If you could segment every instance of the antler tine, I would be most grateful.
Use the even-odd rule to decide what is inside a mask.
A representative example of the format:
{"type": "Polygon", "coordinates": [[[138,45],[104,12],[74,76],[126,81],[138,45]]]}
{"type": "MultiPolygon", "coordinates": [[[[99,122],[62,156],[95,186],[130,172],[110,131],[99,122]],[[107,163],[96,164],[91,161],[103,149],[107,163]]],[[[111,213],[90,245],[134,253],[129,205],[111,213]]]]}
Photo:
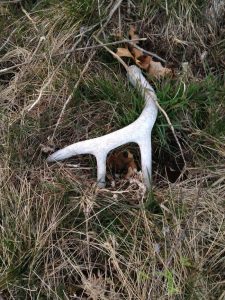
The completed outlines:
{"type": "Polygon", "coordinates": [[[144,77],[140,69],[136,66],[132,65],[132,66],[127,67],[128,80],[131,82],[133,86],[138,87],[142,95],[145,99],[145,106],[139,118],[129,125],[123,128],[109,134],[92,139],[79,142],[66,147],[50,155],[47,160],[49,162],[63,160],[72,156],[80,154],[91,154],[95,156],[97,160],[97,181],[99,187],[105,187],[106,165],[107,154],[112,150],[127,143],[134,142],[139,145],[141,154],[141,163],[144,181],[147,187],[150,187],[151,174],[152,170],[152,160],[151,137],[151,132],[157,116],[156,96],[154,90],[144,77]]]}

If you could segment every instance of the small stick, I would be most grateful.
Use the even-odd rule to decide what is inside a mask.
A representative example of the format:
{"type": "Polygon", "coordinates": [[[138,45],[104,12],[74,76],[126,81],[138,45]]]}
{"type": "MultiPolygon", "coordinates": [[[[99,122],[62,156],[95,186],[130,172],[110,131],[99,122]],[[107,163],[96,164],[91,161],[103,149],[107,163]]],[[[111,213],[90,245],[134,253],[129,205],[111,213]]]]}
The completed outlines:
{"type": "Polygon", "coordinates": [[[40,101],[45,90],[51,82],[55,74],[54,72],[48,79],[46,83],[42,86],[39,92],[39,94],[37,98],[27,109],[28,112],[32,110],[37,104],[40,101]]]}
{"type": "Polygon", "coordinates": [[[100,31],[99,30],[98,35],[100,34],[107,25],[111,19],[115,12],[120,6],[123,0],[117,0],[113,7],[109,13],[108,17],[104,25],[100,31]]]}
{"type": "Polygon", "coordinates": [[[111,53],[113,57],[114,57],[123,65],[127,72],[128,72],[128,66],[117,54],[112,51],[105,45],[95,36],[93,36],[96,41],[110,53],[111,53]]]}
{"type": "Polygon", "coordinates": [[[156,58],[161,61],[161,62],[166,63],[166,60],[165,60],[156,54],[152,52],[148,51],[133,43],[133,41],[136,41],[134,40],[128,40],[127,42],[134,47],[141,51],[145,54],[149,56],[155,57],[156,58]]]}
{"type": "MultiPolygon", "coordinates": [[[[123,39],[123,40],[107,43],[101,43],[100,45],[96,45],[84,47],[73,49],[57,54],[53,55],[55,56],[62,55],[75,52],[76,51],[87,50],[91,49],[100,48],[104,46],[116,45],[119,44],[124,43],[128,43],[131,41],[128,39],[123,39]]],[[[137,39],[132,40],[134,41],[145,41],[148,39],[146,38],[139,38],[137,39]]]]}
{"type": "Polygon", "coordinates": [[[21,63],[10,67],[6,68],[0,70],[0,75],[2,73],[6,73],[11,70],[18,67],[22,66],[28,63],[29,62],[23,62],[25,63],[21,63]]]}
{"type": "Polygon", "coordinates": [[[17,3],[21,2],[23,0],[11,0],[7,1],[2,1],[1,0],[0,5],[3,4],[17,3]]]}
{"type": "Polygon", "coordinates": [[[122,32],[121,27],[122,29],[121,22],[121,13],[120,8],[119,6],[118,13],[118,22],[119,32],[119,36],[122,36],[122,32]]]}

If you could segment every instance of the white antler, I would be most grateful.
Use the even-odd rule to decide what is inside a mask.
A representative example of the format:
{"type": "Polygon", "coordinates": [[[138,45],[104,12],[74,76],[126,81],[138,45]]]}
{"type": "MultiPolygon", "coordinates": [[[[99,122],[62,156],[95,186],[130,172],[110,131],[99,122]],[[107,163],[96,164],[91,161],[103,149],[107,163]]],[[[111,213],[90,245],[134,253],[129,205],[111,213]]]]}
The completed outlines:
{"type": "Polygon", "coordinates": [[[141,154],[141,162],[144,181],[147,187],[150,187],[150,183],[152,168],[151,132],[157,116],[157,107],[155,103],[157,100],[154,90],[142,74],[141,70],[136,66],[133,65],[128,68],[128,78],[132,85],[139,88],[142,95],[145,99],[145,106],[141,114],[138,119],[129,125],[121,129],[106,135],[96,138],[75,143],[56,152],[49,156],[47,160],[49,162],[63,160],[72,156],[82,154],[91,154],[95,156],[97,160],[97,177],[98,187],[105,187],[106,165],[107,154],[112,150],[127,143],[134,142],[139,145],[141,154]]]}

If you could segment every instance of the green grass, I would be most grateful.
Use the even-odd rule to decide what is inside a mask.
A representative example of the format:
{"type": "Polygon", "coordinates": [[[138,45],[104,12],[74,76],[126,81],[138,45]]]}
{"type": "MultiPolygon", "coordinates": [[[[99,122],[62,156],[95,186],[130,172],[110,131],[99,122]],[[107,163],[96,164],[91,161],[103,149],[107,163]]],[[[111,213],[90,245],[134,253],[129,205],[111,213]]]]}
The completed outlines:
{"type": "MultiPolygon", "coordinates": [[[[181,80],[166,80],[156,85],[158,100],[163,109],[166,111],[175,129],[177,134],[182,140],[182,144],[188,144],[194,153],[204,145],[205,134],[216,141],[223,143],[225,124],[224,120],[225,98],[225,93],[223,87],[223,81],[212,75],[209,75],[200,82],[184,82],[181,80]],[[198,141],[189,137],[191,131],[195,132],[199,132],[198,141]]],[[[119,79],[101,79],[93,77],[82,85],[74,96],[74,98],[77,104],[86,102],[92,104],[97,102],[100,106],[104,103],[112,107],[112,125],[115,128],[120,128],[129,124],[137,118],[144,107],[144,103],[137,91],[135,92],[131,86],[119,79]]],[[[173,155],[179,152],[178,146],[171,142],[171,130],[164,116],[160,112],[153,132],[154,142],[154,146],[162,151],[165,151],[173,155]]],[[[199,153],[200,156],[204,155],[205,151],[204,146],[199,153]]]]}
{"type": "Polygon", "coordinates": [[[85,100],[89,102],[93,102],[96,103],[96,100],[100,105],[104,102],[108,103],[112,108],[112,113],[114,124],[119,128],[126,126],[133,122],[140,114],[144,106],[144,101],[138,93],[134,93],[132,87],[125,83],[123,78],[107,79],[92,78],[90,81],[86,82],[84,86],[80,88],[78,92],[75,96],[76,100],[81,98],[81,100],[77,100],[80,102],[85,100]]]}
{"type": "MultiPolygon", "coordinates": [[[[204,136],[206,135],[217,143],[223,142],[225,126],[224,118],[225,96],[223,86],[223,81],[212,75],[209,75],[200,82],[186,82],[188,83],[173,81],[165,82],[159,88],[157,86],[159,102],[168,115],[178,135],[182,140],[183,143],[188,144],[190,148],[192,148],[194,152],[198,152],[197,148],[204,145],[204,136]],[[198,140],[190,138],[191,131],[194,132],[198,132],[198,140]]],[[[160,115],[158,119],[158,123],[155,128],[155,134],[159,140],[158,142],[162,148],[166,148],[170,152],[174,151],[173,146],[171,143],[171,135],[168,135],[169,127],[163,115],[160,115]]],[[[199,154],[204,155],[204,149],[199,154]]]]}

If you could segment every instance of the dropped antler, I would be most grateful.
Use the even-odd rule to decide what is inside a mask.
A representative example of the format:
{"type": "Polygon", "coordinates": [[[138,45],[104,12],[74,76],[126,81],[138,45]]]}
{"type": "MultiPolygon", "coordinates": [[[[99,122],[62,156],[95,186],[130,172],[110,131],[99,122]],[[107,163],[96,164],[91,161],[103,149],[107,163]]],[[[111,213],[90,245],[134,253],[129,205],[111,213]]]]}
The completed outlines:
{"type": "Polygon", "coordinates": [[[95,156],[97,161],[97,181],[99,187],[105,187],[106,165],[107,154],[112,150],[127,143],[134,142],[139,145],[141,154],[141,163],[144,181],[147,187],[150,187],[150,183],[152,168],[151,132],[157,116],[157,107],[155,101],[157,101],[156,95],[151,85],[147,82],[140,69],[136,66],[132,65],[127,68],[127,73],[129,81],[131,82],[133,86],[138,87],[142,95],[145,99],[145,106],[140,116],[131,124],[123,128],[109,134],[99,137],[75,143],[60,150],[54,153],[48,157],[47,161],[52,162],[66,159],[72,156],[82,154],[91,154],[95,156]]]}

